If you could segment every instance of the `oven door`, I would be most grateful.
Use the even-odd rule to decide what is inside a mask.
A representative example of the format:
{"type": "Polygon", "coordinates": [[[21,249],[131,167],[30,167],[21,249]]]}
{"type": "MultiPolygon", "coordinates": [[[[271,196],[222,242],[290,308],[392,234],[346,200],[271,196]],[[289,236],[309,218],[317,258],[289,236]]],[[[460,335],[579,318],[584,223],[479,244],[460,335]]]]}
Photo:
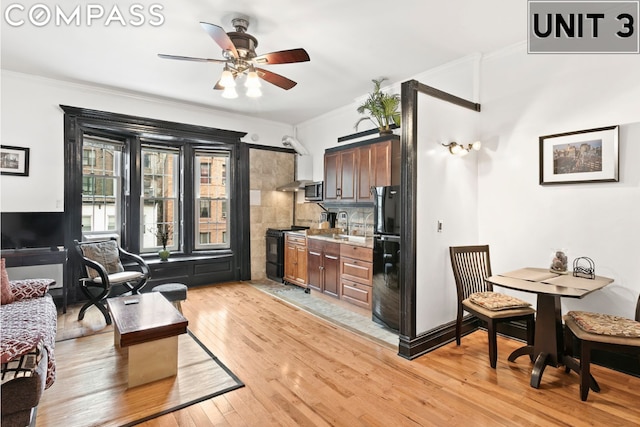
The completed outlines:
{"type": "Polygon", "coordinates": [[[282,260],[279,260],[279,256],[282,251],[280,247],[281,243],[281,237],[277,236],[267,235],[266,238],[266,261],[269,263],[277,264],[282,262],[282,260]]]}

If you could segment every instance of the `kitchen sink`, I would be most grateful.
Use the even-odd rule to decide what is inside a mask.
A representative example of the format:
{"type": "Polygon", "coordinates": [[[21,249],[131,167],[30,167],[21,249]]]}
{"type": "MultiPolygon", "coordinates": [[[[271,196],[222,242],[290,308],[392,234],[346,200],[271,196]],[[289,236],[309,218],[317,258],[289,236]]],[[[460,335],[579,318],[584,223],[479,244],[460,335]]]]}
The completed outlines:
{"type": "Polygon", "coordinates": [[[366,241],[366,237],[364,236],[360,236],[341,234],[333,234],[332,237],[334,239],[349,242],[365,243],[366,241]]]}

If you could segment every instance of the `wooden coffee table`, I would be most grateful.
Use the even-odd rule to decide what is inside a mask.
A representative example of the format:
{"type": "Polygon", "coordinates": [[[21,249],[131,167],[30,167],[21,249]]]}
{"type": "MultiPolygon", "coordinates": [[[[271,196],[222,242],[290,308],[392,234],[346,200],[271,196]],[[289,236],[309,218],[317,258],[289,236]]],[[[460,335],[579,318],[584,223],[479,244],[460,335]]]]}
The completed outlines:
{"type": "Polygon", "coordinates": [[[132,387],[172,376],[177,375],[178,341],[178,335],[186,333],[188,322],[176,308],[159,293],[146,293],[144,294],[113,298],[107,300],[114,326],[114,343],[116,347],[128,348],[128,386],[132,387]]]}

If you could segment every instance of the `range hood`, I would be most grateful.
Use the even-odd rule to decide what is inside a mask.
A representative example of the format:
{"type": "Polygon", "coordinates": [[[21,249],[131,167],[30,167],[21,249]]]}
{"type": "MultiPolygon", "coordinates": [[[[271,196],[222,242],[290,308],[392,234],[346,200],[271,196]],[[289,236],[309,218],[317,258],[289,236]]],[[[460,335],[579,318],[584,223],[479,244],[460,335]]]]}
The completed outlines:
{"type": "Polygon", "coordinates": [[[305,185],[310,183],[313,181],[309,180],[296,180],[276,188],[277,191],[285,191],[294,192],[299,190],[304,189],[305,185]]]}
{"type": "Polygon", "coordinates": [[[309,184],[313,182],[311,173],[312,169],[312,159],[308,152],[299,142],[295,137],[285,135],[282,139],[282,144],[286,147],[291,148],[296,151],[297,155],[294,155],[294,180],[286,184],[280,186],[276,188],[277,191],[294,192],[300,190],[304,190],[306,184],[309,184]],[[300,167],[299,162],[303,163],[302,170],[300,167]]]}

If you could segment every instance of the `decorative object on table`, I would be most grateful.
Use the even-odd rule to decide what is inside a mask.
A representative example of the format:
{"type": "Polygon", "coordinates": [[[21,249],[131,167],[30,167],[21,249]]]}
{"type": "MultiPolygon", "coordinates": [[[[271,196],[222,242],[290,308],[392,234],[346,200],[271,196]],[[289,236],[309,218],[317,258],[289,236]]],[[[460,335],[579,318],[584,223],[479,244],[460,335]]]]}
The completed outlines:
{"type": "Polygon", "coordinates": [[[619,161],[618,138],[619,129],[617,125],[599,128],[544,136],[539,137],[539,174],[539,185],[605,182],[618,182],[618,165],[619,161]]]}
{"type": "Polygon", "coordinates": [[[157,224],[157,228],[155,230],[151,230],[154,235],[159,239],[163,249],[158,252],[161,261],[167,261],[170,255],[170,251],[166,249],[169,239],[169,238],[172,233],[172,228],[170,224],[162,223],[161,224],[157,224]]]}
{"type": "Polygon", "coordinates": [[[25,176],[29,176],[29,148],[1,145],[0,148],[0,173],[4,175],[25,176]]]}
{"type": "Polygon", "coordinates": [[[595,279],[595,265],[592,259],[585,257],[577,257],[573,262],[573,276],[578,277],[590,279],[595,279]]]}
{"type": "Polygon", "coordinates": [[[360,118],[355,125],[356,131],[358,126],[362,121],[369,120],[373,122],[377,127],[381,135],[391,134],[392,130],[391,125],[400,126],[401,115],[399,110],[400,104],[400,94],[388,94],[381,91],[381,84],[387,78],[381,78],[377,80],[373,78],[374,90],[369,95],[367,99],[357,108],[357,112],[361,114],[367,114],[368,116],[360,118]]]}
{"type": "Polygon", "coordinates": [[[560,274],[567,274],[568,268],[568,260],[566,255],[563,250],[558,250],[554,252],[552,262],[550,267],[550,271],[560,274]]]}

